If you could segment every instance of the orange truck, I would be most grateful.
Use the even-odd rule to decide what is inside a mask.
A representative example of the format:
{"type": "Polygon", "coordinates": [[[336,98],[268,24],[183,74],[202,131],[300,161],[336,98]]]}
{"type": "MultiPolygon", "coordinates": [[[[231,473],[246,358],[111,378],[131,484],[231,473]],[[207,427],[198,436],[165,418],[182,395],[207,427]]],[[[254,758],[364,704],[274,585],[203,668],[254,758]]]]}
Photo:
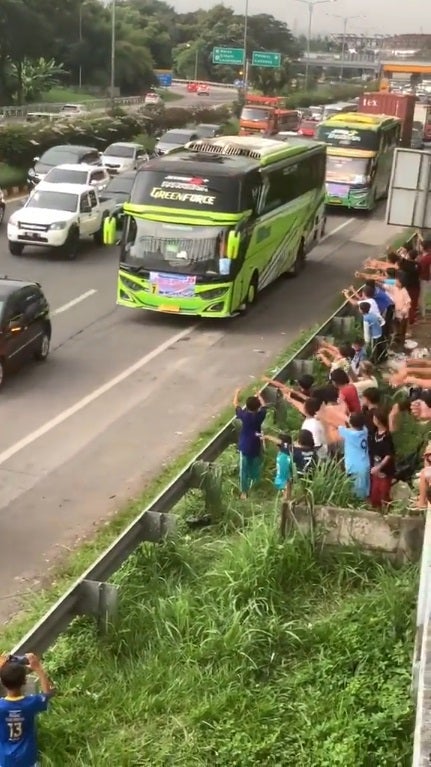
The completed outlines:
{"type": "Polygon", "coordinates": [[[271,97],[251,95],[247,97],[241,112],[239,124],[239,131],[240,135],[262,134],[271,135],[275,135],[282,131],[290,131],[297,132],[300,124],[300,113],[296,110],[283,109],[284,99],[280,97],[271,97]]]}

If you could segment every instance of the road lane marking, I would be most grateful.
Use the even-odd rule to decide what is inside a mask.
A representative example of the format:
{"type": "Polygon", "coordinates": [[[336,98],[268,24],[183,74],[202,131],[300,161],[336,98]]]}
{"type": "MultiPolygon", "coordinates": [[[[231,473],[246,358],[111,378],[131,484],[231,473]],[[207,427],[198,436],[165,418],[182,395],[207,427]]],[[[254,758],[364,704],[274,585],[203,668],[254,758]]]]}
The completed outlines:
{"type": "Polygon", "coordinates": [[[324,237],[319,240],[319,244],[323,243],[329,239],[331,237],[336,234],[350,224],[356,221],[356,219],[354,218],[350,218],[325,235],[324,237]]]}
{"type": "Polygon", "coordinates": [[[51,316],[55,316],[63,313],[72,308],[83,301],[97,293],[97,289],[91,289],[86,292],[75,298],[51,312],[51,316]]]}
{"type": "Polygon", "coordinates": [[[179,341],[191,334],[196,326],[192,325],[172,336],[117,375],[82,398],[37,429],[31,432],[4,451],[0,453],[0,466],[42,437],[94,402],[144,367],[150,362],[162,354],[179,341]]]}

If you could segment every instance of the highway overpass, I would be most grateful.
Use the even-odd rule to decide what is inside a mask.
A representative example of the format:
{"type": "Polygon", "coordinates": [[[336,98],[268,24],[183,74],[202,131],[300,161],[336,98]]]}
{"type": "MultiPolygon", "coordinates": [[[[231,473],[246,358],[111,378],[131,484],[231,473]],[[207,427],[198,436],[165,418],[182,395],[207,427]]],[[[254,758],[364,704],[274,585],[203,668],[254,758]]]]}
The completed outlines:
{"type": "Polygon", "coordinates": [[[308,61],[309,68],[336,68],[346,70],[359,70],[372,72],[379,72],[381,67],[381,62],[367,59],[363,60],[357,59],[346,59],[342,60],[338,58],[320,58],[318,59],[305,57],[298,60],[298,63],[306,66],[308,61]]]}

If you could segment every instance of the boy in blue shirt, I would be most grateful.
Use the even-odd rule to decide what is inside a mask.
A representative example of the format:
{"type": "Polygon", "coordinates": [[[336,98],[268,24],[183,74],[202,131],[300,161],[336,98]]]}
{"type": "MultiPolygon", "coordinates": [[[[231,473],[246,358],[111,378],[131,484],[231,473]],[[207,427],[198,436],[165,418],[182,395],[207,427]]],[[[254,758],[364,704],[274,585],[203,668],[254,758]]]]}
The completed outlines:
{"type": "Polygon", "coordinates": [[[5,697],[0,699],[0,767],[38,767],[38,754],[36,734],[36,715],[47,710],[50,698],[54,693],[54,688],[36,655],[29,653],[21,659],[15,659],[8,656],[2,656],[0,660],[0,680],[7,693],[5,697]],[[27,695],[23,692],[26,682],[27,669],[31,670],[38,676],[42,693],[38,694],[27,695]]]}
{"type": "Polygon", "coordinates": [[[240,455],[240,496],[242,500],[246,499],[252,485],[260,479],[262,444],[261,437],[261,429],[267,413],[265,402],[260,394],[248,397],[244,409],[240,406],[239,401],[240,389],[236,389],[233,401],[236,418],[241,421],[241,427],[238,446],[240,455]]]}
{"type": "Polygon", "coordinates": [[[344,443],[344,461],[346,474],[353,479],[354,487],[354,493],[359,499],[364,500],[369,496],[370,490],[370,461],[368,445],[368,431],[365,424],[365,419],[362,414],[357,413],[350,415],[349,426],[338,426],[338,431],[344,443]]]}
{"type": "Polygon", "coordinates": [[[364,335],[365,340],[368,341],[371,350],[370,359],[376,364],[385,361],[387,357],[387,348],[386,339],[383,333],[382,316],[372,313],[370,303],[362,300],[359,304],[359,310],[362,316],[363,321],[364,335]]]}

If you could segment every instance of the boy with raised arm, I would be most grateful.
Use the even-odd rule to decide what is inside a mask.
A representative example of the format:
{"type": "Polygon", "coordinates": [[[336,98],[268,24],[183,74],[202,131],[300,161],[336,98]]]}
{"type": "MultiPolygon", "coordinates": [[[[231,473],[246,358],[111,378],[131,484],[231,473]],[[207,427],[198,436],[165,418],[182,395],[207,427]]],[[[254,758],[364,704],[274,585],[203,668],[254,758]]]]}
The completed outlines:
{"type": "Polygon", "coordinates": [[[32,653],[28,653],[22,658],[5,655],[0,657],[0,681],[6,691],[5,697],[0,699],[0,767],[38,767],[38,753],[36,733],[36,718],[38,714],[46,711],[50,700],[54,693],[54,688],[38,657],[32,653]],[[24,690],[26,682],[27,668],[35,673],[39,680],[41,693],[26,695],[24,690]]]}
{"type": "Polygon", "coordinates": [[[260,436],[262,426],[267,413],[266,405],[260,393],[247,397],[245,407],[241,407],[239,403],[240,389],[237,389],[234,394],[233,403],[236,418],[241,422],[241,427],[238,446],[240,457],[239,471],[240,475],[240,498],[244,501],[247,497],[252,485],[260,479],[262,444],[260,436]]]}

